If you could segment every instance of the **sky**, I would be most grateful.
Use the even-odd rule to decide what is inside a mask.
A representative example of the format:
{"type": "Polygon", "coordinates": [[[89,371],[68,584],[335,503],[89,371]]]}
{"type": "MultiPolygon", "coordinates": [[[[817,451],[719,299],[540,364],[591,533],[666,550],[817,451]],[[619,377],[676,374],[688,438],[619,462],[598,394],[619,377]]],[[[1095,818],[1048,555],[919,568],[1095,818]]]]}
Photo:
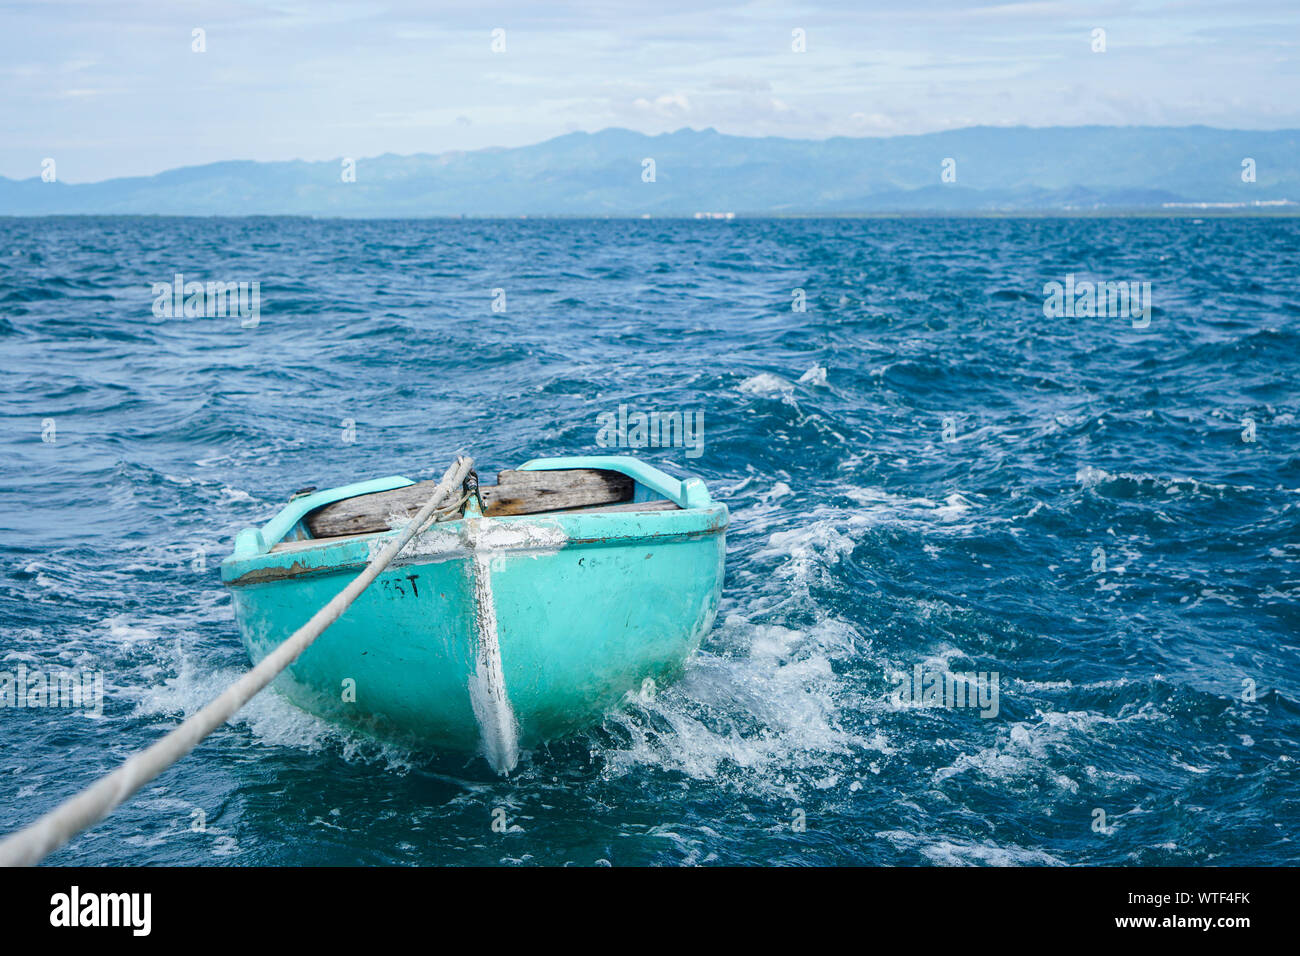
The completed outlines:
{"type": "Polygon", "coordinates": [[[149,0],[0,2],[0,176],[21,179],[40,175],[44,158],[55,159],[59,181],[88,182],[228,159],[319,160],[526,145],[572,131],[622,127],[653,134],[690,126],[737,135],[809,138],[914,134],[977,125],[1204,125],[1243,129],[1300,128],[1300,0],[1187,0],[1183,2],[965,2],[941,0],[722,3],[700,0],[581,3],[547,0],[388,3],[149,0]],[[1097,30],[1104,31],[1104,51],[1095,51],[1097,30]]]}

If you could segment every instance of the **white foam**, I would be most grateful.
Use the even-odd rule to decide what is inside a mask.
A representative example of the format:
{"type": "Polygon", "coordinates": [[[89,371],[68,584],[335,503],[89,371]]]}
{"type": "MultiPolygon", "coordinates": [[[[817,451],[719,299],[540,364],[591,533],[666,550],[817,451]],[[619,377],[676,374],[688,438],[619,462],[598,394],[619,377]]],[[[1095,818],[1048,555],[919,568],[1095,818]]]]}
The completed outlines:
{"type": "Polygon", "coordinates": [[[776,501],[789,496],[793,493],[791,487],[783,481],[779,481],[774,484],[770,490],[760,495],[760,500],[764,502],[776,501]]]}
{"type": "Polygon", "coordinates": [[[955,532],[969,530],[969,523],[961,524],[958,520],[979,509],[979,505],[960,491],[955,491],[946,496],[941,503],[922,496],[904,496],[873,487],[847,486],[837,490],[860,506],[847,514],[852,519],[859,519],[873,525],[905,527],[916,530],[933,530],[940,524],[951,525],[946,531],[955,532]]]}
{"type": "Polygon", "coordinates": [[[875,836],[903,849],[916,850],[935,864],[951,866],[970,866],[979,864],[997,866],[1028,865],[1065,865],[1065,861],[1044,851],[989,843],[981,843],[957,837],[936,839],[899,830],[877,832],[875,836]]]}
{"type": "Polygon", "coordinates": [[[797,382],[817,386],[827,385],[827,370],[823,367],[815,365],[806,370],[797,382]]]}
{"type": "Polygon", "coordinates": [[[959,492],[955,492],[945,497],[943,505],[935,508],[934,514],[942,520],[951,522],[972,508],[972,503],[959,492]]]}
{"type": "Polygon", "coordinates": [[[865,739],[842,727],[839,714],[842,702],[852,699],[853,689],[837,675],[831,661],[856,656],[861,638],[850,624],[827,619],[805,630],[751,622],[734,613],[717,632],[719,652],[701,652],[693,657],[682,680],[646,701],[630,694],[625,711],[609,715],[605,724],[623,743],[604,750],[606,773],[617,777],[649,765],[744,790],[786,795],[830,785],[831,777],[841,778],[833,764],[863,751],[888,752],[889,744],[879,733],[865,739]]]}
{"type": "Polygon", "coordinates": [[[1113,473],[1087,464],[1076,471],[1076,480],[1084,489],[1091,489],[1103,484],[1118,480],[1123,480],[1141,484],[1151,484],[1170,496],[1188,493],[1195,495],[1218,496],[1227,491],[1249,492],[1257,490],[1252,486],[1210,482],[1182,476],[1161,476],[1148,473],[1128,472],[1113,473]]]}
{"type": "Polygon", "coordinates": [[[740,384],[739,389],[742,393],[760,396],[766,396],[780,394],[788,394],[793,392],[794,386],[790,381],[777,375],[764,372],[747,378],[740,384]]]}
{"type": "Polygon", "coordinates": [[[770,535],[766,545],[755,554],[756,559],[783,559],[783,563],[776,569],[777,576],[805,582],[853,551],[857,541],[833,522],[824,518],[787,531],[775,532],[770,535]]]}
{"type": "MultiPolygon", "coordinates": [[[[997,743],[959,756],[950,765],[937,769],[932,775],[935,782],[940,783],[956,775],[971,774],[1006,786],[1046,780],[1058,789],[1071,793],[1078,792],[1079,782],[1049,769],[1060,761],[1053,755],[1060,750],[1083,749],[1096,734],[1099,727],[1129,722],[1163,719],[1150,703],[1116,717],[1087,711],[1037,711],[1034,719],[1014,723],[1004,730],[999,730],[997,743]]],[[[1090,769],[1090,777],[1120,779],[1122,775],[1090,769]]]]}
{"type": "MultiPolygon", "coordinates": [[[[340,747],[344,759],[382,763],[389,769],[404,772],[412,767],[413,756],[409,751],[394,744],[380,741],[313,715],[293,705],[278,693],[264,691],[251,699],[229,722],[231,726],[245,730],[261,744],[291,748],[315,753],[332,746],[340,747]]],[[[188,717],[202,708],[246,672],[246,668],[213,667],[185,653],[179,640],[172,644],[168,670],[175,671],[175,676],[165,677],[155,684],[121,689],[121,696],[136,700],[136,714],[144,716],[188,717]]],[[[230,733],[229,729],[216,731],[218,736],[230,733]]]]}

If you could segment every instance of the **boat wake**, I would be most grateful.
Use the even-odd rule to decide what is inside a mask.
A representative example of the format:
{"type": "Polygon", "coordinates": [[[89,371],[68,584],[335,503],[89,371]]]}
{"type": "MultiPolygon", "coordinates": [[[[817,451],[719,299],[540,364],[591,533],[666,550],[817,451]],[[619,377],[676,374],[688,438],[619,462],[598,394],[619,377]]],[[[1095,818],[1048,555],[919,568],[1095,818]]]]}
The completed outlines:
{"type": "Polygon", "coordinates": [[[600,736],[608,738],[600,748],[607,776],[619,777],[649,769],[682,774],[692,779],[712,781],[730,789],[770,797],[795,796],[836,785],[844,775],[855,776],[864,754],[890,750],[880,733],[860,734],[843,722],[845,708],[855,709],[853,688],[836,673],[835,663],[855,656],[858,637],[849,624],[827,619],[805,629],[753,622],[734,612],[707,640],[710,650],[696,652],[680,682],[652,695],[630,698],[624,710],[607,715],[600,736]]]}

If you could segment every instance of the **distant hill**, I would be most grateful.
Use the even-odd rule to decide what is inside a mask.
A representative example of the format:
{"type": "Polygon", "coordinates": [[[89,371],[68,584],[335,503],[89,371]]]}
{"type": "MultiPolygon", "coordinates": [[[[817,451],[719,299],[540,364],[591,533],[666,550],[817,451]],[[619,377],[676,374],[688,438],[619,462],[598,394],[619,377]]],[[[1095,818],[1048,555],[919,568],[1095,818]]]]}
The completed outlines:
{"type": "Polygon", "coordinates": [[[569,134],[526,147],[357,159],[355,183],[341,182],[342,161],[224,162],[177,169],[151,176],[75,185],[0,178],[0,215],[86,214],[281,215],[372,217],[570,215],[598,216],[683,215],[713,211],[745,215],[1162,209],[1168,204],[1300,202],[1300,131],[1246,131],[1191,127],[1092,127],[977,127],[922,135],[812,140],[741,137],[688,129],[652,136],[621,129],[569,134]],[[1242,182],[1242,161],[1255,160],[1256,182],[1242,182]],[[654,159],[655,182],[643,182],[643,159],[654,159]],[[955,183],[940,180],[947,159],[954,160],[955,183]]]}

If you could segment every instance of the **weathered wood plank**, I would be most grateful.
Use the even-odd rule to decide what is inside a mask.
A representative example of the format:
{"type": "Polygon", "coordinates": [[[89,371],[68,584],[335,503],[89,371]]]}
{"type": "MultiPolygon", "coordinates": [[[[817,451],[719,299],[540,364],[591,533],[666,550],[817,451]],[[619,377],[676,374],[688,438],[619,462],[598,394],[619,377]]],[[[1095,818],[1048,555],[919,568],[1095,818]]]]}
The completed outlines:
{"type": "Polygon", "coordinates": [[[436,485],[436,481],[425,481],[401,488],[341,500],[312,511],[305,518],[306,526],[314,538],[331,537],[388,530],[393,525],[414,516],[436,485]]]}
{"type": "Polygon", "coordinates": [[[618,472],[589,469],[554,471],[503,471],[498,474],[498,485],[479,488],[485,515],[492,516],[529,514],[630,501],[634,487],[633,479],[618,472]]]}
{"type": "MultiPolygon", "coordinates": [[[[481,486],[480,494],[487,516],[519,515],[614,504],[629,501],[635,484],[630,477],[615,472],[585,469],[529,472],[503,471],[498,476],[498,486],[481,486]]],[[[312,537],[319,538],[384,531],[414,515],[432,492],[436,482],[429,481],[389,491],[346,499],[319,508],[307,515],[305,521],[312,537]]]]}

